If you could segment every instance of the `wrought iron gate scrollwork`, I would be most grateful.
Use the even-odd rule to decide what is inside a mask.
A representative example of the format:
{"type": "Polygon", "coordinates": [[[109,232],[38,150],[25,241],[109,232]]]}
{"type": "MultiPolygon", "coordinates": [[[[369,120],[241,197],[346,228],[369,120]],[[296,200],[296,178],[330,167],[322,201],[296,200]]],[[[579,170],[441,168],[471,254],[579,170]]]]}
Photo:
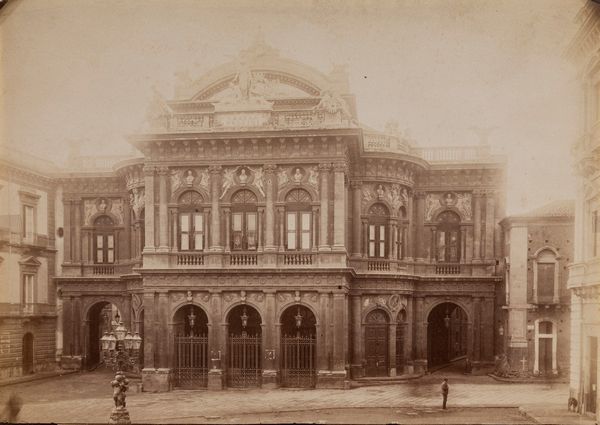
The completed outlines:
{"type": "Polygon", "coordinates": [[[310,388],[315,387],[316,383],[315,351],[316,343],[316,339],[314,335],[306,336],[283,336],[281,342],[282,363],[281,374],[281,382],[283,387],[295,387],[310,388]]]}
{"type": "Polygon", "coordinates": [[[191,336],[175,336],[175,348],[176,366],[174,372],[175,386],[181,388],[198,388],[207,387],[209,363],[208,341],[208,337],[204,335],[199,337],[191,336]]]}
{"type": "Polygon", "coordinates": [[[262,339],[261,335],[246,335],[248,334],[236,335],[231,334],[228,339],[227,385],[231,387],[260,387],[262,379],[262,339]]]}

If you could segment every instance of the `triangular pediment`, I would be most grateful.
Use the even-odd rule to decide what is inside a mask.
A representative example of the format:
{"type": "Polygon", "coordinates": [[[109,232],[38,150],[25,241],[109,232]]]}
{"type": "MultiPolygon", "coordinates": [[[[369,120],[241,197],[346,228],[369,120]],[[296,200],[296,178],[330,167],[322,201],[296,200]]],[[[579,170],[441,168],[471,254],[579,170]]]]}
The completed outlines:
{"type": "Polygon", "coordinates": [[[22,266],[38,267],[41,266],[41,262],[38,260],[33,256],[28,256],[18,262],[22,266]]]}

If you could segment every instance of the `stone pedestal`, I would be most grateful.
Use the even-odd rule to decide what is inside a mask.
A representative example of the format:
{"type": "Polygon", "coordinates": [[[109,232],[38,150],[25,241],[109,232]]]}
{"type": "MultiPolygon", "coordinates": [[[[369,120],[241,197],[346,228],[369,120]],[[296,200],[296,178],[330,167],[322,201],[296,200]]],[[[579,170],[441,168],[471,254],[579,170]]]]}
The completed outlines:
{"type": "Polygon", "coordinates": [[[347,380],[347,376],[346,371],[338,371],[320,370],[317,374],[316,388],[346,389],[349,387],[347,380]]]}
{"type": "Polygon", "coordinates": [[[60,365],[61,369],[66,370],[81,370],[82,368],[82,360],[81,356],[62,356],[60,359],[60,365]]]}
{"type": "Polygon", "coordinates": [[[223,373],[222,369],[211,369],[208,371],[207,386],[207,390],[223,390],[224,386],[223,385],[223,373]]]}
{"type": "Polygon", "coordinates": [[[109,423],[110,424],[131,424],[131,422],[128,410],[124,407],[119,407],[117,408],[113,408],[110,416],[109,423]]]}
{"type": "Polygon", "coordinates": [[[172,389],[171,380],[171,370],[167,368],[160,368],[156,369],[150,368],[144,368],[142,371],[142,390],[145,392],[167,392],[172,389]]]}
{"type": "Polygon", "coordinates": [[[275,370],[263,370],[262,375],[262,388],[269,389],[273,389],[278,387],[278,381],[279,383],[278,376],[278,372],[275,370]]]}
{"type": "Polygon", "coordinates": [[[415,360],[413,365],[414,371],[414,373],[421,374],[427,372],[427,360],[415,360]]]}
{"type": "Polygon", "coordinates": [[[364,368],[362,364],[354,364],[350,365],[350,372],[352,379],[358,379],[364,377],[365,373],[364,372],[364,368]]]}

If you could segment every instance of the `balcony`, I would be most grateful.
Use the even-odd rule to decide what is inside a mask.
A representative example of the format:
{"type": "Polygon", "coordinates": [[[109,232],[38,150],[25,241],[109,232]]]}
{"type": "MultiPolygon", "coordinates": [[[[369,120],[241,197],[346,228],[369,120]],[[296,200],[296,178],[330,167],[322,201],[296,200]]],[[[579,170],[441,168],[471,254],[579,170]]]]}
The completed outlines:
{"type": "Polygon", "coordinates": [[[278,257],[283,258],[283,266],[311,266],[317,262],[317,258],[316,254],[307,253],[303,252],[287,252],[282,255],[278,257]]]}
{"type": "Polygon", "coordinates": [[[131,261],[133,262],[109,264],[80,264],[82,263],[72,264],[64,263],[62,266],[62,276],[85,277],[115,277],[126,274],[132,273],[133,267],[136,267],[140,265],[138,261],[131,261]]]}
{"type": "Polygon", "coordinates": [[[360,273],[388,273],[407,272],[406,264],[402,261],[385,259],[366,258],[359,259],[350,259],[350,266],[360,273]]]}
{"type": "Polygon", "coordinates": [[[234,266],[257,266],[259,263],[258,258],[258,254],[254,252],[249,252],[245,253],[233,253],[229,254],[229,265],[234,266]]]}
{"type": "Polygon", "coordinates": [[[460,264],[454,263],[437,263],[435,266],[435,274],[438,275],[457,275],[461,274],[461,268],[460,264]]]}

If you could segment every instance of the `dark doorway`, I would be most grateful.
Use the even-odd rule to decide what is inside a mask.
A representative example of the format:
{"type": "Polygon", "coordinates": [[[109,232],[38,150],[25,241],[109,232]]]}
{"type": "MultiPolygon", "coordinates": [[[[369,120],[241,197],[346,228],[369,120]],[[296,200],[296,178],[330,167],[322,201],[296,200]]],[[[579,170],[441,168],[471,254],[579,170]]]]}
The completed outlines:
{"type": "Polygon", "coordinates": [[[23,336],[22,343],[22,374],[25,375],[34,373],[34,338],[32,333],[27,333],[23,336]]]}
{"type": "Polygon", "coordinates": [[[209,365],[208,336],[208,319],[206,313],[199,306],[189,305],[180,308],[174,316],[174,332],[175,360],[176,362],[174,372],[175,386],[181,388],[201,388],[207,386],[207,381],[209,365]]]}
{"type": "Polygon", "coordinates": [[[241,305],[234,308],[228,315],[227,319],[229,336],[228,335],[227,360],[227,384],[231,387],[255,387],[261,385],[262,375],[262,331],[260,314],[252,307],[245,305],[241,305]]]}
{"type": "Polygon", "coordinates": [[[598,348],[597,337],[589,337],[590,350],[589,369],[590,376],[589,381],[590,381],[588,395],[586,402],[586,411],[594,413],[596,412],[597,390],[597,366],[598,348]]]}
{"type": "Polygon", "coordinates": [[[540,374],[547,375],[552,375],[552,338],[539,338],[539,370],[540,374]]]}
{"type": "Polygon", "coordinates": [[[91,307],[88,313],[88,325],[87,346],[85,364],[86,369],[94,369],[102,362],[102,357],[100,339],[105,333],[113,332],[116,327],[123,317],[116,306],[108,302],[99,302],[91,307]]]}
{"type": "Polygon", "coordinates": [[[428,367],[432,367],[446,364],[467,354],[467,331],[468,329],[467,316],[463,309],[456,304],[450,302],[446,302],[435,307],[430,313],[428,319],[428,338],[427,342],[428,350],[428,367]]]}
{"type": "Polygon", "coordinates": [[[365,374],[372,377],[381,376],[388,376],[388,370],[389,340],[388,335],[389,319],[387,314],[382,310],[377,309],[369,313],[366,318],[365,329],[365,357],[366,363],[365,374]]]}
{"type": "Polygon", "coordinates": [[[310,309],[300,305],[287,308],[282,315],[281,322],[281,355],[282,359],[281,374],[282,387],[314,387],[316,383],[316,318],[310,309]]]}

